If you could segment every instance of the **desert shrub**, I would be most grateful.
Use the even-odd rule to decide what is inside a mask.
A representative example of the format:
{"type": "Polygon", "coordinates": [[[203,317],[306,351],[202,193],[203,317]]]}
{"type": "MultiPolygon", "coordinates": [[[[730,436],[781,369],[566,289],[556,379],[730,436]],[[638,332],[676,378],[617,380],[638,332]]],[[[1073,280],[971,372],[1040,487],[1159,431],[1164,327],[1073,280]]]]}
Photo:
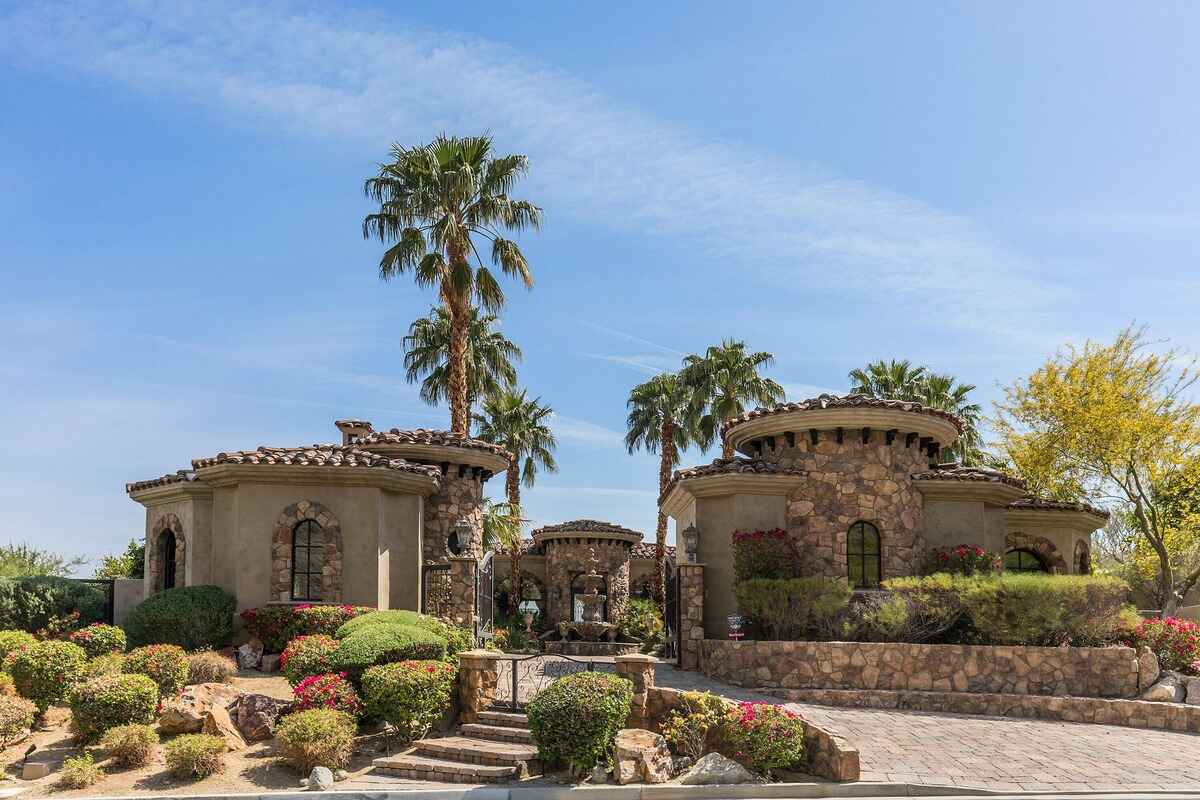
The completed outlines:
{"type": "Polygon", "coordinates": [[[662,726],[662,734],[676,751],[697,760],[709,752],[719,750],[719,744],[731,719],[732,707],[720,697],[707,692],[688,691],[681,693],[681,704],[673,709],[662,726]]]}
{"type": "Polygon", "coordinates": [[[530,729],[542,760],[548,762],[564,761],[575,771],[587,771],[605,758],[617,732],[623,727],[629,714],[633,693],[633,683],[627,679],[604,672],[579,672],[556,680],[532,699],[527,708],[530,729]]]}
{"type": "Polygon", "coordinates": [[[340,642],[329,658],[331,671],[348,672],[355,681],[369,668],[376,665],[407,660],[440,660],[446,658],[446,640],[422,628],[397,624],[370,626],[354,631],[340,642]]]}
{"type": "Polygon", "coordinates": [[[107,729],[101,740],[100,745],[108,757],[113,759],[117,764],[128,767],[139,767],[150,763],[159,741],[159,736],[152,726],[147,724],[127,724],[107,729]]]}
{"type": "Polygon", "coordinates": [[[20,648],[33,645],[37,640],[32,633],[19,630],[4,630],[0,632],[0,662],[4,661],[11,652],[20,648]]]}
{"type": "Polygon", "coordinates": [[[724,732],[727,747],[731,755],[749,768],[770,778],[772,770],[792,767],[800,763],[804,754],[805,727],[802,719],[797,715],[779,706],[766,703],[750,703],[742,702],[730,717],[724,732]]]}
{"type": "Polygon", "coordinates": [[[1130,632],[1127,640],[1130,646],[1137,648],[1145,646],[1155,653],[1162,669],[1193,673],[1197,671],[1195,664],[1200,658],[1200,625],[1189,620],[1179,618],[1169,617],[1143,620],[1130,632]]]}
{"type": "Polygon", "coordinates": [[[94,741],[109,728],[130,724],[148,724],[154,721],[159,698],[158,686],[151,678],[140,674],[123,674],[98,677],[72,686],[67,695],[72,714],[72,729],[80,739],[86,742],[94,741]]]}
{"type": "Polygon", "coordinates": [[[243,610],[240,615],[248,632],[262,641],[267,652],[281,652],[290,640],[300,636],[334,636],[338,629],[349,620],[373,611],[372,607],[341,605],[300,605],[296,606],[268,606],[243,610]]]}
{"type": "Polygon", "coordinates": [[[974,544],[961,544],[953,547],[942,547],[934,548],[928,552],[925,561],[925,572],[929,574],[944,573],[966,575],[989,575],[999,571],[1003,562],[1000,556],[974,544]]]}
{"type": "Polygon", "coordinates": [[[825,632],[847,609],[853,592],[845,578],[816,577],[791,578],[759,578],[742,581],[735,585],[735,592],[740,610],[760,625],[768,637],[774,639],[796,639],[815,631],[825,632]]]}
{"type": "Polygon", "coordinates": [[[0,696],[19,696],[12,678],[7,672],[0,672],[0,696]]]}
{"type": "Polygon", "coordinates": [[[124,652],[126,645],[126,636],[124,631],[118,627],[100,623],[94,623],[69,634],[68,639],[82,647],[90,659],[106,654],[124,652]]]}
{"type": "Polygon", "coordinates": [[[105,619],[106,594],[98,586],[56,576],[25,576],[27,577],[0,578],[0,628],[34,632],[46,628],[55,618],[64,619],[75,613],[78,624],[88,624],[105,619]]]}
{"type": "Polygon", "coordinates": [[[156,683],[163,699],[177,695],[186,684],[189,670],[187,654],[179,646],[168,644],[159,644],[136,648],[127,654],[123,668],[125,673],[146,675],[156,683]]]}
{"type": "Polygon", "coordinates": [[[786,579],[798,577],[800,565],[799,552],[785,530],[776,528],[771,530],[733,531],[732,537],[735,583],[755,579],[786,579]]]}
{"type": "Polygon", "coordinates": [[[223,683],[230,682],[237,673],[237,664],[231,659],[214,651],[202,651],[188,655],[186,684],[190,685],[204,683],[223,683]]]}
{"type": "Polygon", "coordinates": [[[354,719],[343,712],[331,709],[311,709],[290,714],[283,718],[277,729],[276,736],[283,759],[306,776],[314,767],[323,766],[333,769],[345,767],[351,757],[356,726],[354,719]]]}
{"type": "Polygon", "coordinates": [[[328,708],[344,712],[357,719],[362,713],[363,705],[357,692],[344,673],[336,674],[329,673],[307,676],[293,688],[296,710],[305,710],[317,708],[328,708]]]}
{"type": "Polygon", "coordinates": [[[630,598],[617,621],[621,634],[642,641],[642,652],[653,652],[663,641],[665,629],[660,609],[654,601],[644,598],[630,598]]]}
{"type": "Polygon", "coordinates": [[[59,703],[63,698],[67,689],[83,675],[87,659],[83,649],[71,642],[52,640],[39,642],[11,653],[6,663],[17,690],[22,696],[34,702],[40,712],[44,712],[48,707],[59,703]]]}
{"type": "Polygon", "coordinates": [[[5,747],[17,741],[29,731],[32,727],[37,709],[33,703],[19,696],[3,695],[0,698],[0,747],[5,747]]]}
{"type": "Polygon", "coordinates": [[[184,734],[173,739],[164,746],[164,753],[166,765],[175,776],[181,779],[197,780],[222,771],[225,767],[224,758],[226,743],[223,737],[201,733],[199,734],[184,734]]]}
{"type": "Polygon", "coordinates": [[[451,695],[457,671],[454,666],[443,661],[427,660],[423,661],[405,661],[371,667],[363,674],[362,683],[368,716],[380,718],[392,724],[406,741],[420,738],[445,714],[450,705],[451,695]]]}
{"type": "Polygon", "coordinates": [[[69,757],[64,760],[58,781],[61,787],[69,789],[80,789],[88,787],[96,783],[104,777],[104,770],[96,764],[91,753],[78,756],[69,757]]]}
{"type": "Polygon", "coordinates": [[[331,656],[340,644],[336,639],[325,635],[312,635],[310,636],[299,636],[289,642],[282,652],[280,660],[281,672],[293,687],[299,684],[301,680],[309,676],[331,672],[331,656]]]}
{"type": "Polygon", "coordinates": [[[86,665],[81,679],[85,680],[106,675],[120,674],[124,672],[125,653],[107,653],[90,659],[86,665]]]}
{"type": "Polygon", "coordinates": [[[175,644],[187,650],[215,649],[228,645],[233,633],[233,616],[236,604],[235,598],[217,586],[204,585],[174,588],[155,594],[130,610],[124,624],[130,646],[137,647],[153,644],[175,644]]]}
{"type": "Polygon", "coordinates": [[[972,626],[982,642],[997,645],[1033,645],[1096,644],[1110,642],[1118,638],[1130,589],[1124,581],[1111,576],[1005,574],[988,578],[965,579],[962,584],[962,600],[972,626]]]}

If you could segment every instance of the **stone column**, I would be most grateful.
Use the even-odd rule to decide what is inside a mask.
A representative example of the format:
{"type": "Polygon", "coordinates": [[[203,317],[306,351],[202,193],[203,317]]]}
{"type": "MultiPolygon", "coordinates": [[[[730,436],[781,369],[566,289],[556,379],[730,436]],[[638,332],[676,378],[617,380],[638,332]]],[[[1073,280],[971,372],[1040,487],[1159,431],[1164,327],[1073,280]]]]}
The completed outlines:
{"type": "Polygon", "coordinates": [[[703,564],[686,563],[678,565],[679,593],[679,668],[685,670],[698,670],[701,644],[704,638],[704,603],[705,589],[703,564]]]}
{"type": "Polygon", "coordinates": [[[477,561],[472,557],[453,557],[449,559],[450,567],[449,573],[450,599],[448,606],[443,612],[443,616],[454,624],[471,629],[474,634],[476,605],[476,585],[477,561]]]}
{"type": "Polygon", "coordinates": [[[485,650],[470,650],[459,653],[459,687],[462,723],[472,723],[478,720],[480,712],[490,708],[495,698],[498,680],[499,653],[485,650]]]}
{"type": "Polygon", "coordinates": [[[651,729],[649,693],[654,686],[654,676],[657,659],[649,655],[632,654],[615,657],[615,667],[617,675],[629,679],[634,685],[634,691],[629,718],[626,727],[651,729]]]}

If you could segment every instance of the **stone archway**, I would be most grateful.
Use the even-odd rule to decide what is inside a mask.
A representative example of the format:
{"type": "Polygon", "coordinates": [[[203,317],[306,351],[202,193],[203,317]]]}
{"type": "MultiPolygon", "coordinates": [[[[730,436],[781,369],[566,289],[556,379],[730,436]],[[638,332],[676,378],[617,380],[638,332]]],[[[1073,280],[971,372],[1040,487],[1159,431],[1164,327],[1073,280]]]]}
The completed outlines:
{"type": "Polygon", "coordinates": [[[1085,575],[1091,574],[1091,561],[1090,546],[1088,542],[1081,539],[1076,542],[1074,554],[1074,566],[1076,574],[1085,575]]]}
{"type": "Polygon", "coordinates": [[[173,513],[165,513],[151,527],[151,534],[147,540],[149,573],[151,592],[159,592],[167,589],[186,585],[186,557],[187,543],[182,524],[177,515],[173,513]],[[165,562],[167,558],[172,558],[170,563],[165,562]],[[170,585],[165,584],[169,579],[170,585]]]}
{"type": "Polygon", "coordinates": [[[322,562],[322,596],[319,602],[334,603],[341,602],[342,596],[343,545],[340,523],[335,515],[326,507],[314,501],[303,500],[286,507],[277,518],[272,541],[271,600],[287,602],[292,600],[292,544],[293,532],[300,522],[310,520],[320,525],[323,537],[322,562]]]}
{"type": "Polygon", "coordinates": [[[1015,549],[1022,549],[1031,551],[1041,558],[1048,571],[1053,574],[1068,574],[1069,570],[1067,564],[1054,543],[1042,536],[1034,536],[1020,532],[1013,532],[1006,535],[1005,542],[1005,552],[1015,549]]]}

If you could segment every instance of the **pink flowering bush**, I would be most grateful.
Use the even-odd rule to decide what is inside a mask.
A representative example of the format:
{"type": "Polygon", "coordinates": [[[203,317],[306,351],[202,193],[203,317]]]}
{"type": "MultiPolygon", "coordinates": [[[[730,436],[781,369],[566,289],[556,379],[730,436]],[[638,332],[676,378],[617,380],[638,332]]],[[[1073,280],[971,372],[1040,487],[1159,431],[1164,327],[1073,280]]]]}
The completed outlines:
{"type": "Polygon", "coordinates": [[[354,618],[375,610],[371,607],[361,606],[322,604],[302,604],[298,605],[274,605],[242,610],[240,615],[248,632],[263,642],[266,652],[282,652],[288,642],[297,637],[318,635],[333,636],[341,625],[354,618]]]}
{"type": "Polygon", "coordinates": [[[737,531],[732,532],[732,545],[734,560],[735,581],[740,582],[758,578],[781,579],[797,577],[799,573],[800,559],[799,552],[785,530],[777,528],[769,530],[737,531]]]}
{"type": "Polygon", "coordinates": [[[1145,646],[1155,653],[1162,669],[1186,672],[1192,674],[1200,674],[1200,624],[1184,619],[1168,617],[1141,620],[1133,631],[1129,642],[1130,646],[1137,648],[1145,646]]]}
{"type": "Polygon", "coordinates": [[[124,652],[127,644],[125,632],[119,627],[98,623],[94,623],[81,629],[73,631],[67,638],[84,649],[90,659],[107,654],[124,652]]]}
{"type": "Polygon", "coordinates": [[[369,667],[362,676],[363,693],[366,699],[366,709],[372,718],[382,719],[394,726],[404,741],[420,739],[448,710],[457,673],[456,666],[443,661],[425,660],[409,660],[369,667]]]}
{"type": "Polygon", "coordinates": [[[290,640],[280,656],[280,668],[283,675],[293,687],[297,686],[302,680],[310,676],[333,672],[330,657],[339,645],[339,641],[328,635],[302,635],[290,640]]]}
{"type": "Polygon", "coordinates": [[[741,702],[728,719],[724,738],[729,754],[747,767],[770,778],[772,770],[793,767],[800,763],[804,756],[805,727],[802,718],[780,706],[764,703],[741,702]]]}
{"type": "Polygon", "coordinates": [[[295,707],[298,711],[321,708],[337,710],[356,718],[363,713],[363,704],[354,688],[348,679],[345,672],[311,675],[301,680],[292,690],[296,700],[295,707]]]}
{"type": "Polygon", "coordinates": [[[967,575],[985,575],[998,572],[1001,566],[1001,559],[999,555],[988,551],[978,545],[968,544],[962,544],[952,547],[940,547],[932,549],[927,555],[925,569],[927,574],[944,573],[967,575]]]}

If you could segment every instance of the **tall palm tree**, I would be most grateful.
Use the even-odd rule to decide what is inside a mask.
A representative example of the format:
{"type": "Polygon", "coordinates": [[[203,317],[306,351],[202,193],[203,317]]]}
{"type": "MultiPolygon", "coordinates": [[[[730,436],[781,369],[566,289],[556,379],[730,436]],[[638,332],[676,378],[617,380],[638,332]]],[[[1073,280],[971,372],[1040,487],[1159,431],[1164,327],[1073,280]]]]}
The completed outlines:
{"type": "MultiPolygon", "coordinates": [[[[472,408],[479,398],[491,395],[515,385],[517,373],[514,362],[520,362],[523,355],[521,349],[496,328],[498,317],[472,308],[469,313],[466,356],[468,409],[472,408]]],[[[411,323],[404,339],[406,378],[409,383],[421,382],[420,396],[427,404],[436,405],[449,396],[449,357],[451,346],[451,325],[449,313],[444,307],[434,307],[428,316],[419,318],[411,323]]]]}
{"type": "MultiPolygon", "coordinates": [[[[748,403],[765,405],[782,401],[786,392],[779,383],[758,373],[760,369],[774,363],[773,355],[766,352],[747,352],[744,342],[730,340],[722,340],[720,346],[709,346],[703,356],[690,355],[685,358],[681,378],[691,389],[694,397],[698,398],[692,412],[699,418],[696,423],[701,447],[707,449],[720,434],[720,427],[723,422],[744,412],[748,403]]],[[[722,458],[732,458],[735,452],[729,443],[722,442],[722,458]]]]}
{"type": "MultiPolygon", "coordinates": [[[[519,531],[520,488],[522,483],[527,487],[534,486],[539,466],[547,472],[557,472],[557,465],[553,454],[556,447],[556,440],[548,424],[553,412],[550,407],[541,403],[540,398],[528,399],[526,390],[506,390],[485,399],[482,408],[482,415],[475,415],[478,438],[502,446],[514,456],[506,472],[505,486],[507,503],[519,531]]],[[[510,596],[521,597],[520,542],[510,550],[511,566],[510,578],[512,589],[510,596]]]]}
{"type": "Polygon", "coordinates": [[[894,359],[889,361],[880,360],[871,362],[864,368],[852,369],[848,376],[852,383],[851,393],[880,398],[911,399],[918,391],[918,386],[928,373],[924,366],[915,366],[907,359],[898,361],[894,359]]]}
{"type": "Polygon", "coordinates": [[[528,171],[528,160],[522,155],[493,156],[491,137],[441,137],[428,144],[408,147],[393,143],[390,163],[381,164],[377,175],[364,181],[365,194],[380,206],[377,212],[364,217],[363,238],[377,238],[388,246],[379,263],[380,278],[388,280],[411,271],[419,287],[436,287],[451,324],[447,380],[453,433],[468,434],[470,423],[467,353],[471,310],[477,305],[490,312],[498,311],[506,300],[495,273],[484,264],[476,243],[480,239],[490,242],[490,262],[506,275],[520,279],[528,289],[534,282],[529,264],[517,244],[500,233],[539,227],[542,210],[529,202],[508,196],[518,179],[528,171]]]}
{"type": "Polygon", "coordinates": [[[665,613],[665,545],[667,529],[667,518],[661,507],[664,493],[679,459],[679,451],[698,441],[696,426],[697,417],[691,411],[695,403],[691,388],[677,374],[663,373],[631,389],[627,405],[629,410],[625,443],[630,454],[639,449],[660,455],[659,482],[659,503],[656,536],[655,558],[656,562],[655,599],[665,613]]]}

